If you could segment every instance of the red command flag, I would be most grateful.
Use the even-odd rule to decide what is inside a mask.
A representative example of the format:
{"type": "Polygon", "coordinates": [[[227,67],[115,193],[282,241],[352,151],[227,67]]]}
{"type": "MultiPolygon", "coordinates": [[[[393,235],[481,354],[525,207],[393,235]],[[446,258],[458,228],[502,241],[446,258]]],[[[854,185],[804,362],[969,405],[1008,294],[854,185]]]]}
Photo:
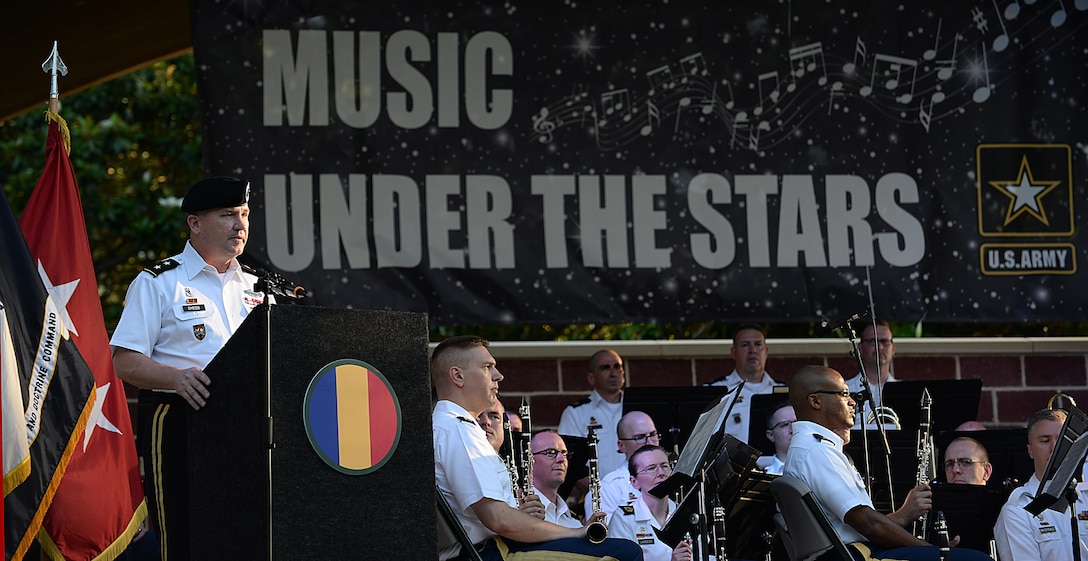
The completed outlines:
{"type": "Polygon", "coordinates": [[[114,372],[77,183],[64,141],[68,136],[67,126],[57,114],[50,113],[45,168],[20,219],[20,225],[46,290],[68,299],[65,308],[71,327],[72,340],[95,377],[96,397],[84,431],[77,442],[66,473],[46,514],[40,538],[43,552],[54,559],[96,559],[110,561],[127,547],[146,514],[133,431],[123,385],[114,372]]]}

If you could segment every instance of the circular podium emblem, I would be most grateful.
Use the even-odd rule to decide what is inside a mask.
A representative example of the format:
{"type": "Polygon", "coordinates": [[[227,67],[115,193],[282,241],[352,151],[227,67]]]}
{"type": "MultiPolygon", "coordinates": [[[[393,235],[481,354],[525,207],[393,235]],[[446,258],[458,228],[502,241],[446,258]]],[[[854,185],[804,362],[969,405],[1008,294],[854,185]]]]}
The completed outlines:
{"type": "Polygon", "coordinates": [[[396,394],[387,379],[374,367],[364,362],[351,359],[341,359],[322,367],[312,379],[306,392],[303,410],[305,426],[310,443],[319,456],[332,468],[349,475],[362,475],[377,470],[389,460],[399,443],[402,421],[400,406],[396,394]]]}

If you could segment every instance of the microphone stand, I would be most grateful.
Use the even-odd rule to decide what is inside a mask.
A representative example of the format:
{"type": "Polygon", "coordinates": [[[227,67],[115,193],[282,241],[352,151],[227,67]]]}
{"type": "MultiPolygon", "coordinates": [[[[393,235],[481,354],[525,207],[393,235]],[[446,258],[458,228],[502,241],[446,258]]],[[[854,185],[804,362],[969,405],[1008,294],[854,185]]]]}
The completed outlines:
{"type": "Polygon", "coordinates": [[[273,561],[273,488],[272,471],[273,451],[275,447],[271,399],[271,296],[273,279],[272,275],[265,274],[259,277],[254,286],[254,290],[264,294],[263,306],[264,305],[266,330],[265,335],[265,373],[264,388],[267,442],[266,460],[267,464],[266,472],[267,486],[267,518],[266,523],[268,555],[269,561],[273,561]]]}
{"type": "Polygon", "coordinates": [[[865,410],[867,404],[871,407],[874,414],[874,419],[880,439],[883,445],[882,450],[884,455],[889,494],[890,508],[893,512],[896,506],[892,481],[890,462],[891,451],[885,426],[880,418],[865,368],[857,343],[857,335],[850,320],[846,320],[846,330],[852,348],[850,353],[856,360],[860,371],[862,401],[860,405],[860,410],[863,449],[866,472],[866,488],[872,499],[872,490],[869,481],[872,477],[872,467],[869,448],[867,425],[865,410]]]}

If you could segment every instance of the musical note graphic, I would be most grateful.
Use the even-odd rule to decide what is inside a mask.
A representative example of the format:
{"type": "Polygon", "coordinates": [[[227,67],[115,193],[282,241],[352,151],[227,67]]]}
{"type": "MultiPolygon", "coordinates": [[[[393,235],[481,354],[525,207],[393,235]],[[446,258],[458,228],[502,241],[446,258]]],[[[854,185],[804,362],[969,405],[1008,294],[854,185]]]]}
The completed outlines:
{"type": "Polygon", "coordinates": [[[1001,19],[1000,12],[998,7],[997,0],[992,0],[995,11],[998,13],[997,21],[1001,27],[1002,33],[997,37],[995,39],[993,43],[993,50],[996,52],[1000,52],[1007,48],[1009,41],[1008,33],[1003,20],[1001,19]]]}
{"type": "Polygon", "coordinates": [[[797,47],[789,50],[789,57],[794,78],[802,78],[806,73],[815,71],[817,67],[817,57],[819,60],[819,67],[821,68],[822,74],[818,81],[819,86],[825,85],[827,81],[827,73],[822,44],[817,42],[797,47]]]}
{"type": "Polygon", "coordinates": [[[742,111],[737,113],[734,119],[734,124],[731,135],[730,148],[736,147],[737,134],[742,128],[746,129],[750,128],[747,112],[742,111]]]}
{"type": "Polygon", "coordinates": [[[697,76],[707,76],[709,73],[704,59],[703,58],[701,53],[696,53],[680,59],[680,65],[686,75],[697,76]]]}
{"type": "Polygon", "coordinates": [[[655,119],[659,125],[660,123],[660,112],[657,106],[652,102],[654,101],[647,99],[647,124],[642,127],[640,131],[642,136],[648,136],[653,132],[655,119]]]}
{"type": "Polygon", "coordinates": [[[830,115],[834,106],[834,101],[836,97],[844,97],[843,84],[841,81],[837,81],[832,83],[829,94],[828,109],[828,115],[830,115]]]}
{"type": "Polygon", "coordinates": [[[983,103],[989,98],[992,92],[992,86],[990,82],[988,71],[988,64],[986,50],[982,47],[983,59],[983,65],[981,69],[981,74],[985,79],[985,85],[977,88],[973,95],[973,100],[977,103],[983,103]]]}
{"type": "Polygon", "coordinates": [[[852,75],[858,67],[858,58],[860,57],[863,64],[867,53],[866,45],[859,36],[856,41],[854,56],[852,62],[844,65],[843,68],[844,73],[852,75]]]}
{"type": "Polygon", "coordinates": [[[772,104],[777,103],[780,94],[779,87],[780,87],[778,71],[772,71],[763,73],[758,76],[758,85],[760,101],[758,106],[753,111],[754,116],[759,116],[763,111],[763,107],[764,103],[767,99],[771,99],[772,104]],[[764,95],[763,82],[773,79],[774,86],[767,95],[764,95]]]}
{"type": "Polygon", "coordinates": [[[918,115],[919,123],[922,125],[926,132],[929,132],[933,113],[933,108],[939,101],[935,99],[930,99],[928,111],[926,107],[926,101],[923,99],[920,104],[919,109],[919,117],[918,115]]]}
{"type": "Polygon", "coordinates": [[[910,59],[879,53],[875,55],[873,68],[869,85],[860,89],[859,93],[864,97],[872,94],[877,74],[883,63],[887,63],[887,68],[881,74],[882,78],[886,78],[883,86],[889,91],[896,91],[901,84],[902,76],[904,69],[909,67],[911,74],[909,91],[894,97],[899,103],[908,104],[913,98],[917,74],[917,61],[910,59]]]}
{"type": "Polygon", "coordinates": [[[956,66],[956,55],[959,41],[963,39],[962,35],[956,32],[954,39],[953,49],[951,58],[937,61],[938,67],[937,76],[939,80],[943,81],[949,79],[952,75],[956,66]]]}
{"type": "Polygon", "coordinates": [[[939,19],[936,34],[935,41],[933,49],[926,50],[923,54],[923,59],[928,61],[933,60],[936,56],[937,50],[939,46],[941,27],[943,22],[943,18],[939,19]]]}
{"type": "Polygon", "coordinates": [[[1059,5],[1059,9],[1053,14],[1050,21],[1051,25],[1055,28],[1059,27],[1065,23],[1067,15],[1063,0],[1058,0],[1059,5]]]}
{"type": "Polygon", "coordinates": [[[680,119],[685,109],[691,105],[691,97],[685,97],[679,100],[678,107],[676,114],[676,118],[674,126],[674,135],[678,132],[680,119]]]}
{"type": "Polygon", "coordinates": [[[672,75],[671,68],[667,65],[665,65],[646,72],[646,76],[650,83],[650,90],[649,94],[651,97],[655,95],[659,87],[663,89],[672,89],[675,83],[672,75]]]}
{"type": "Polygon", "coordinates": [[[714,110],[716,106],[718,101],[716,95],[716,89],[717,83],[713,83],[712,90],[710,97],[704,99],[701,104],[702,106],[701,112],[705,115],[711,114],[714,110]]]}
{"type": "Polygon", "coordinates": [[[554,131],[557,127],[556,123],[552,122],[547,119],[550,113],[547,107],[542,107],[539,113],[532,117],[533,125],[533,130],[539,135],[538,138],[541,143],[548,143],[552,141],[554,131]]]}
{"type": "Polygon", "coordinates": [[[1006,7],[1004,14],[1005,14],[1005,18],[1011,21],[1016,19],[1018,16],[1021,8],[1018,0],[1013,0],[1013,2],[1006,7]]]}

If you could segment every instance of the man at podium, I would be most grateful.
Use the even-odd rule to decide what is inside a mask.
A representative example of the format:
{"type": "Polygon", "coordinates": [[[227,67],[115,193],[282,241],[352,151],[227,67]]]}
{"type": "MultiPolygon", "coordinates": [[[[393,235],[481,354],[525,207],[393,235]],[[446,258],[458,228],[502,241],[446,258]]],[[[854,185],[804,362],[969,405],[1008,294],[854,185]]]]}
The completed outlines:
{"type": "Polygon", "coordinates": [[[139,400],[139,447],[145,471],[144,485],[152,519],[158,527],[162,561],[189,560],[188,495],[185,408],[199,409],[205,405],[211,381],[203,371],[253,308],[263,302],[263,294],[252,291],[258,277],[243,270],[237,259],[246,246],[249,230],[249,183],[236,178],[219,177],[205,179],[192,186],[181,204],[191,235],[182,252],[145,269],[131,283],[126,296],[126,305],[111,341],[115,371],[121,379],[141,389],[139,400]]]}

